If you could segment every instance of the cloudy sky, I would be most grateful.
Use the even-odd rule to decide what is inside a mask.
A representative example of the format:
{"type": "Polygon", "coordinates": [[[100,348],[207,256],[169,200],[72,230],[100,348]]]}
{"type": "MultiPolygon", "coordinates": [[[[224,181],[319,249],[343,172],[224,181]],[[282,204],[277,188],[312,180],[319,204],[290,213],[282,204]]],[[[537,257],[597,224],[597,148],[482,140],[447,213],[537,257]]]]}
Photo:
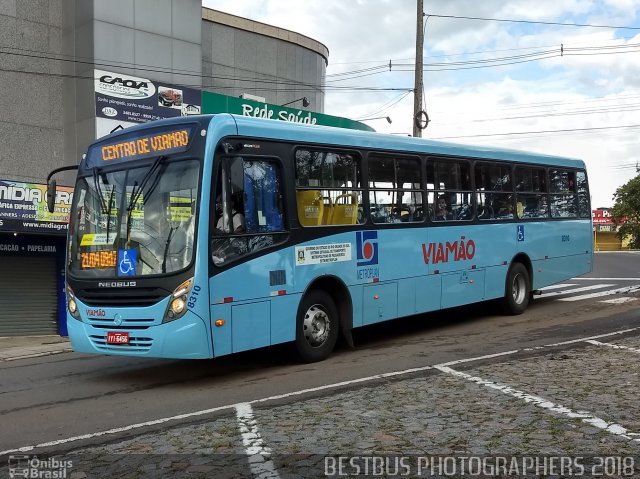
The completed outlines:
{"type": "MultiPolygon", "coordinates": [[[[520,149],[582,158],[586,161],[591,187],[593,207],[611,206],[614,190],[636,175],[636,164],[640,165],[639,117],[640,105],[640,0],[561,0],[534,2],[527,0],[424,0],[425,19],[424,76],[425,107],[432,121],[422,135],[426,138],[520,149]]],[[[379,131],[400,134],[411,133],[414,75],[416,20],[416,1],[408,0],[203,0],[204,6],[298,32],[324,43],[330,50],[324,113],[356,119],[390,115],[392,125],[381,119],[366,122],[379,131]]]]}

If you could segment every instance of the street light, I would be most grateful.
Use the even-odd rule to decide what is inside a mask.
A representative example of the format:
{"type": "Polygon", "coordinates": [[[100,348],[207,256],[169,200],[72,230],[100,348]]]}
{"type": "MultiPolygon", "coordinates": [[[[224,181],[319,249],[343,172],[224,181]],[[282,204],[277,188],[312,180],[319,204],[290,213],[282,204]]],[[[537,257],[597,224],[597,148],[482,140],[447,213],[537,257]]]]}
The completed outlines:
{"type": "Polygon", "coordinates": [[[296,102],[302,100],[303,107],[307,107],[311,104],[310,103],[309,99],[306,96],[304,97],[287,102],[281,105],[281,106],[285,106],[296,102]]]}
{"type": "Polygon", "coordinates": [[[365,121],[381,119],[386,119],[389,124],[393,123],[392,122],[392,119],[388,116],[384,116],[386,117],[380,117],[366,118],[356,120],[358,121],[365,121]]]}

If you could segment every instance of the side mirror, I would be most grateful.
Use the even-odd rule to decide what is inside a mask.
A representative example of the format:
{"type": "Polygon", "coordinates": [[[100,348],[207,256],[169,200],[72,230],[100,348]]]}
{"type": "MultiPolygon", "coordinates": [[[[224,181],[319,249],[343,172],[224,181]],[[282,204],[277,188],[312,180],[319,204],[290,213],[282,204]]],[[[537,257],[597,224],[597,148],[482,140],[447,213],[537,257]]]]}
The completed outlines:
{"type": "Polygon", "coordinates": [[[55,207],[56,190],[57,184],[55,179],[52,179],[48,182],[47,187],[46,198],[48,211],[53,214],[55,207]]]}

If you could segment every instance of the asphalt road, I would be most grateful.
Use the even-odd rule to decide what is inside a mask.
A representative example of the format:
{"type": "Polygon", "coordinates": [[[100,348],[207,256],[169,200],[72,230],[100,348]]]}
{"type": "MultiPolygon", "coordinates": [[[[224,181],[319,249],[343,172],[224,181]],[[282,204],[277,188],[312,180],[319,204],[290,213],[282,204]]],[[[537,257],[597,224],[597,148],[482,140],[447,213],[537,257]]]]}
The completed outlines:
{"type": "MultiPolygon", "coordinates": [[[[419,316],[365,328],[354,333],[355,349],[340,348],[329,360],[311,365],[297,363],[288,347],[274,347],[208,361],[171,361],[84,355],[73,353],[8,362],[0,365],[0,414],[4,420],[0,432],[0,451],[78,436],[149,421],[387,372],[419,367],[510,350],[535,346],[637,326],[637,301],[611,303],[603,296],[575,301],[559,301],[571,296],[570,289],[581,287],[580,281],[573,281],[563,294],[538,298],[523,315],[510,317],[495,313],[495,305],[490,303],[419,316]]],[[[596,254],[595,271],[583,282],[591,284],[607,277],[605,289],[640,284],[640,256],[634,253],[596,254]]],[[[100,443],[130,436],[134,432],[125,431],[75,442],[75,446],[100,443]]],[[[135,430],[135,434],[166,426],[162,424],[135,430]]],[[[624,297],[637,297],[639,293],[630,293],[624,297]]]]}

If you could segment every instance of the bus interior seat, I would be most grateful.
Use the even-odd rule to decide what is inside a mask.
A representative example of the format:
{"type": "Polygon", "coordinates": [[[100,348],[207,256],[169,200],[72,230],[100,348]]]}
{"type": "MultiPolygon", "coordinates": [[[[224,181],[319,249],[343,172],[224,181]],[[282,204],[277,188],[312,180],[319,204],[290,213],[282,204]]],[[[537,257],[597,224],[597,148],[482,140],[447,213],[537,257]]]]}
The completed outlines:
{"type": "Polygon", "coordinates": [[[344,224],[357,224],[357,219],[358,203],[356,195],[351,193],[343,194],[336,197],[333,207],[333,211],[331,219],[331,224],[335,225],[344,224]],[[346,201],[350,199],[350,203],[346,201]]]}
{"type": "Polygon", "coordinates": [[[317,226],[322,224],[324,212],[324,202],[319,190],[302,190],[296,192],[297,201],[298,218],[302,226],[317,226]]]}
{"type": "Polygon", "coordinates": [[[469,205],[465,203],[465,204],[460,205],[459,209],[458,207],[457,218],[459,220],[468,220],[472,219],[473,214],[471,209],[469,205]]]}
{"type": "Polygon", "coordinates": [[[478,209],[478,218],[481,219],[491,219],[494,217],[492,208],[488,206],[479,206],[478,209]]]}
{"type": "Polygon", "coordinates": [[[322,198],[324,205],[323,213],[322,218],[321,225],[327,225],[331,224],[333,214],[334,206],[332,199],[328,196],[323,196],[322,198]]]}

